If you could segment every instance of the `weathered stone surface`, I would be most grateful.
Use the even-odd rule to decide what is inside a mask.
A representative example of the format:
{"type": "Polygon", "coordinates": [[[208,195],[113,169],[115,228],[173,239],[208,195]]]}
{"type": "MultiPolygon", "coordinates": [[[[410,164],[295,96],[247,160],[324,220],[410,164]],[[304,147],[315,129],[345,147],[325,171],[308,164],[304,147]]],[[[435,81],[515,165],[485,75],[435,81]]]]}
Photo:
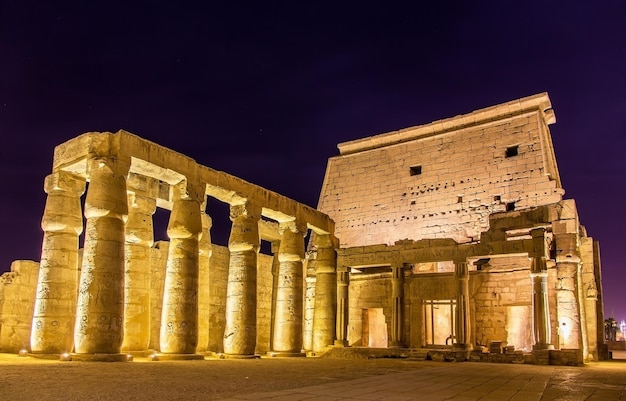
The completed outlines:
{"type": "Polygon", "coordinates": [[[21,347],[29,336],[31,350],[40,354],[74,350],[82,359],[98,354],[109,360],[121,360],[120,351],[143,354],[155,351],[172,358],[210,352],[245,358],[270,351],[283,355],[295,355],[306,349],[318,354],[334,346],[437,348],[424,354],[461,361],[466,359],[569,364],[602,357],[603,323],[599,247],[580,224],[574,200],[564,200],[548,125],[555,122],[548,95],[544,93],[420,126],[340,144],[340,156],[330,158],[317,210],[228,174],[200,165],[190,158],[129,133],[87,133],[56,147],[52,173],[46,180],[47,203],[42,222],[44,237],[38,283],[16,272],[3,276],[0,347],[21,347]],[[232,227],[227,249],[210,243],[210,217],[205,214],[209,198],[230,204],[232,227]],[[170,210],[169,242],[154,242],[152,215],[157,207],[170,210]],[[259,254],[260,240],[272,242],[272,255],[259,254]],[[490,345],[505,350],[506,354],[481,355],[490,345]],[[83,224],[79,199],[88,182],[83,224]],[[313,232],[306,255],[303,238],[309,229],[313,232]],[[85,233],[83,256],[77,242],[84,225],[85,233]]]}

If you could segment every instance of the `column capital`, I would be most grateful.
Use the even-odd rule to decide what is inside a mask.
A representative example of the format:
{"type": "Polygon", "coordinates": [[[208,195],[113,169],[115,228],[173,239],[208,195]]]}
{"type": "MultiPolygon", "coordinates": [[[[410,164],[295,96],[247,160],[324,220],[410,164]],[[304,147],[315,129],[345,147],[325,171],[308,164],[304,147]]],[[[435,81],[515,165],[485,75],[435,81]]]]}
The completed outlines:
{"type": "Polygon", "coordinates": [[[465,259],[461,261],[460,260],[454,261],[455,267],[455,276],[458,278],[464,279],[469,278],[469,266],[466,260],[465,259]]]}
{"type": "Polygon", "coordinates": [[[83,178],[64,171],[57,171],[45,177],[44,184],[44,191],[49,194],[59,191],[62,192],[66,192],[72,196],[79,197],[85,192],[85,188],[86,180],[83,178]]]}
{"type": "Polygon", "coordinates": [[[205,204],[206,198],[205,185],[198,182],[191,181],[187,179],[185,179],[180,182],[172,187],[173,192],[172,194],[173,202],[177,199],[188,200],[192,200],[197,202],[200,204],[205,204]]]}
{"type": "Polygon", "coordinates": [[[126,189],[126,179],[130,166],[130,161],[104,157],[96,157],[87,160],[87,172],[89,179],[89,187],[85,201],[85,217],[113,217],[125,220],[127,216],[128,212],[126,189]]]}
{"type": "Polygon", "coordinates": [[[202,231],[201,211],[199,201],[187,198],[181,198],[174,201],[167,229],[167,233],[170,239],[177,238],[181,239],[188,238],[194,238],[198,239],[202,231]]]}
{"type": "Polygon", "coordinates": [[[230,217],[232,224],[228,247],[231,252],[238,251],[244,251],[251,250],[258,251],[260,243],[258,224],[261,214],[261,207],[255,204],[249,202],[245,204],[235,205],[231,205],[230,210],[230,217]]]}
{"type": "Polygon", "coordinates": [[[251,202],[247,202],[243,204],[230,205],[230,220],[233,221],[242,218],[251,218],[256,220],[260,219],[262,207],[261,206],[251,202]]]}
{"type": "Polygon", "coordinates": [[[531,258],[531,276],[533,275],[537,276],[543,274],[547,274],[547,267],[546,258],[542,256],[539,256],[531,258]]]}
{"type": "Polygon", "coordinates": [[[279,222],[279,234],[283,236],[286,229],[294,233],[299,233],[303,236],[307,236],[308,228],[306,222],[301,221],[294,218],[293,220],[279,222]]]}
{"type": "Polygon", "coordinates": [[[535,228],[530,231],[532,238],[532,253],[528,256],[535,257],[545,257],[547,254],[548,248],[547,244],[546,231],[544,227],[538,227],[540,228],[535,228]]]}
{"type": "Polygon", "coordinates": [[[154,198],[138,194],[137,193],[128,191],[127,195],[128,203],[129,208],[135,209],[135,212],[138,213],[152,215],[156,210],[156,199],[154,198]]]}
{"type": "Polygon", "coordinates": [[[156,199],[159,195],[159,180],[154,178],[139,174],[131,172],[128,175],[126,182],[127,186],[127,191],[130,193],[134,193],[138,195],[156,199]]]}

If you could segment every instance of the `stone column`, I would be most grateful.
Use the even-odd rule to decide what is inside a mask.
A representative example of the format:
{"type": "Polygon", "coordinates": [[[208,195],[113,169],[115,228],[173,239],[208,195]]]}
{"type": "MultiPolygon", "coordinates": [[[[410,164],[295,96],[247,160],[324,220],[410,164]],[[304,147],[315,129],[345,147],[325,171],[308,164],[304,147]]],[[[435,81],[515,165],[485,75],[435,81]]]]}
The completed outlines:
{"type": "Polygon", "coordinates": [[[278,285],[278,276],[280,268],[280,264],[278,256],[278,252],[280,245],[280,241],[273,241],[271,244],[271,251],[273,255],[272,262],[272,292],[271,307],[270,311],[271,315],[270,330],[270,342],[269,346],[271,350],[273,348],[274,328],[275,324],[276,314],[276,297],[278,285]]]}
{"type": "Polygon", "coordinates": [[[170,241],[165,278],[160,336],[160,351],[164,356],[174,359],[202,359],[201,355],[195,355],[198,341],[198,296],[199,250],[198,241],[202,230],[201,207],[201,198],[205,194],[200,187],[195,188],[184,182],[177,189],[179,193],[174,200],[167,231],[170,241]]]}
{"type": "Polygon", "coordinates": [[[326,235],[314,234],[312,238],[315,258],[311,259],[309,263],[313,264],[316,277],[313,325],[313,351],[323,351],[327,346],[332,346],[336,336],[337,292],[337,272],[336,253],[333,241],[330,235],[326,235]]]}
{"type": "Polygon", "coordinates": [[[152,216],[156,209],[156,200],[146,196],[138,195],[133,192],[128,192],[128,201],[129,210],[125,230],[126,237],[125,256],[125,265],[124,340],[122,346],[123,351],[129,353],[136,353],[145,352],[149,347],[151,326],[150,281],[150,251],[154,242],[153,223],[152,216]]]}
{"type": "MultiPolygon", "coordinates": [[[[304,295],[304,304],[303,333],[303,351],[313,351],[313,324],[315,304],[315,297],[316,279],[314,271],[311,270],[310,259],[307,264],[304,282],[305,282],[304,295]]],[[[305,252],[305,260],[307,260],[307,252],[305,252]]]]}
{"type": "Polygon", "coordinates": [[[228,284],[227,289],[226,320],[224,338],[224,351],[226,355],[245,357],[254,357],[256,342],[256,316],[257,254],[260,242],[258,228],[258,221],[260,217],[261,207],[248,203],[244,205],[235,205],[231,206],[230,216],[232,223],[229,245],[230,254],[228,284]]]}
{"type": "Polygon", "coordinates": [[[75,350],[78,357],[82,354],[91,359],[97,359],[99,353],[106,360],[124,360],[126,356],[119,354],[123,339],[125,232],[124,227],[128,212],[126,186],[126,177],[128,173],[129,163],[115,158],[94,158],[87,161],[87,170],[89,182],[85,203],[86,230],[79,289],[74,336],[75,350]]]}
{"type": "Polygon", "coordinates": [[[337,304],[336,327],[336,338],[334,344],[335,346],[344,347],[348,346],[347,332],[349,319],[348,287],[349,285],[349,267],[341,266],[343,267],[337,269],[337,304]]]}
{"type": "Polygon", "coordinates": [[[405,347],[404,314],[405,305],[404,300],[404,267],[400,265],[394,265],[392,268],[392,278],[391,282],[392,286],[392,309],[391,330],[390,347],[398,348],[405,347]]]}
{"type": "Polygon", "coordinates": [[[550,316],[548,298],[548,284],[547,280],[548,276],[545,257],[534,257],[532,261],[531,277],[533,288],[532,309],[533,307],[533,334],[534,342],[533,349],[552,349],[553,347],[550,343],[551,335],[550,316]]]}
{"type": "Polygon", "coordinates": [[[80,200],[85,188],[85,180],[60,170],[45,178],[44,190],[48,195],[41,225],[44,232],[41,259],[35,301],[30,344],[32,353],[59,353],[70,352],[73,347],[73,333],[76,304],[78,269],[78,239],[83,229],[80,200]]]}
{"type": "Polygon", "coordinates": [[[580,273],[580,257],[577,250],[577,234],[573,233],[566,233],[564,234],[555,234],[555,242],[557,250],[556,261],[557,283],[556,293],[559,334],[559,344],[560,348],[573,349],[583,349],[581,327],[577,280],[580,273]]]}
{"type": "Polygon", "coordinates": [[[212,254],[212,248],[210,230],[212,226],[212,218],[205,213],[202,213],[202,233],[199,242],[199,267],[198,290],[198,342],[197,353],[208,352],[209,336],[210,306],[210,258],[212,254]]]}
{"type": "Polygon", "coordinates": [[[456,332],[455,347],[463,349],[471,349],[472,347],[470,332],[471,328],[470,323],[470,310],[469,287],[469,275],[468,266],[466,260],[461,261],[455,261],[455,276],[457,280],[456,311],[456,332]]]}
{"type": "Polygon", "coordinates": [[[272,348],[274,354],[278,353],[282,356],[302,355],[303,335],[302,329],[303,313],[303,272],[304,246],[304,234],[306,234],[306,226],[298,226],[295,221],[280,223],[281,240],[278,255],[279,265],[278,280],[276,292],[276,301],[272,348]]]}
{"type": "Polygon", "coordinates": [[[551,339],[551,332],[550,317],[548,297],[548,274],[546,262],[545,229],[541,228],[531,230],[533,244],[531,275],[530,273],[533,289],[532,303],[533,321],[533,337],[534,341],[533,350],[537,350],[554,349],[550,343],[551,339]]]}

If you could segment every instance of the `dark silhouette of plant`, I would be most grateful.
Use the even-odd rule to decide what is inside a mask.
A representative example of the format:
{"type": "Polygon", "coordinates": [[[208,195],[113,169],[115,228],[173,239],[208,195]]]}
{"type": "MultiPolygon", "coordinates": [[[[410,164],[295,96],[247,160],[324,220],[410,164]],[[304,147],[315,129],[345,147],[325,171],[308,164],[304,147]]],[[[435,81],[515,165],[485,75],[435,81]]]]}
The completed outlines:
{"type": "Polygon", "coordinates": [[[617,329],[618,325],[616,320],[614,318],[610,317],[604,321],[605,337],[606,341],[616,341],[616,337],[617,329]]]}

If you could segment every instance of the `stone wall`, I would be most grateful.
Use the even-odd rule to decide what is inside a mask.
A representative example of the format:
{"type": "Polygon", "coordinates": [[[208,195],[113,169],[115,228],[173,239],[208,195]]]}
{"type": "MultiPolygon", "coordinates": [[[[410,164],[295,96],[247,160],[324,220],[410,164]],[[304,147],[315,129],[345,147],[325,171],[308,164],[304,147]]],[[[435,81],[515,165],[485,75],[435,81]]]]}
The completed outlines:
{"type": "Polygon", "coordinates": [[[371,308],[382,308],[388,331],[391,326],[392,311],[391,310],[391,275],[388,273],[381,274],[361,275],[351,275],[349,290],[349,306],[348,341],[350,346],[367,346],[367,343],[363,344],[363,335],[364,331],[363,322],[363,310],[371,308]]]}
{"type": "Polygon", "coordinates": [[[22,349],[30,349],[30,337],[35,295],[36,291],[39,268],[39,263],[25,260],[20,260],[12,262],[10,271],[0,275],[0,351],[15,353],[22,349]]]}
{"type": "MultiPolygon", "coordinates": [[[[470,295],[472,307],[471,314],[474,324],[473,343],[478,345],[489,346],[492,341],[501,341],[503,346],[514,346],[516,350],[530,351],[533,344],[532,329],[532,286],[529,267],[530,263],[527,257],[510,257],[504,258],[492,259],[487,267],[483,267],[480,271],[473,272],[470,276],[470,295]]],[[[548,275],[554,277],[554,268],[548,275]]],[[[554,306],[554,298],[549,302],[554,306]]]]}
{"type": "MultiPolygon", "coordinates": [[[[513,116],[508,111],[509,104],[494,107],[504,113],[498,118],[463,126],[459,121],[473,114],[355,141],[360,148],[330,159],[320,197],[319,210],[329,215],[337,223],[335,232],[343,247],[379,244],[391,244],[400,239],[451,238],[458,242],[477,240],[482,232],[488,230],[488,216],[493,213],[513,209],[521,209],[560,201],[563,194],[556,169],[552,164],[554,156],[544,113],[537,110],[513,116]],[[446,122],[456,127],[447,131],[444,127],[446,122]]],[[[341,149],[352,145],[348,143],[338,145],[341,149]]]]}

